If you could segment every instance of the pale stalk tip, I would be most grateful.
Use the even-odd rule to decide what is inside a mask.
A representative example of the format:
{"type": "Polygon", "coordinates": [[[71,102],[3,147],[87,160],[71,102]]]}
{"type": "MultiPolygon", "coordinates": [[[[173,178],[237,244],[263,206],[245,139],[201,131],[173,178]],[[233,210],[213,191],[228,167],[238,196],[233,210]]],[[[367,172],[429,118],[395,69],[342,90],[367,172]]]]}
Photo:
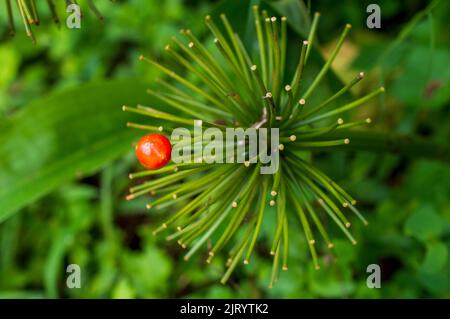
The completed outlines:
{"type": "Polygon", "coordinates": [[[271,191],[271,196],[275,197],[277,194],[278,193],[274,190],[271,191]]]}
{"type": "Polygon", "coordinates": [[[296,139],[297,138],[296,135],[292,135],[289,137],[290,141],[294,142],[296,139]]]}
{"type": "Polygon", "coordinates": [[[269,206],[275,206],[276,204],[277,203],[273,200],[271,200],[269,204],[271,205],[269,206]]]}
{"type": "Polygon", "coordinates": [[[344,143],[348,145],[350,143],[350,139],[346,138],[344,141],[344,143]]]}

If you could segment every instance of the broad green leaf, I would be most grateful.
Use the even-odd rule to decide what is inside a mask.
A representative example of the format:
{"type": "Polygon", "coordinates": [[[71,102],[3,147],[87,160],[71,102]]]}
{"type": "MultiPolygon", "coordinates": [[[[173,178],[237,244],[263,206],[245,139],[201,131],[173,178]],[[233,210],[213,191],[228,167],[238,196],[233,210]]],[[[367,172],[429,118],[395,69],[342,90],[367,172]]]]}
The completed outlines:
{"type": "Polygon", "coordinates": [[[151,100],[145,92],[147,85],[135,80],[116,80],[118,81],[87,84],[36,100],[22,110],[0,123],[0,222],[21,208],[53,190],[66,181],[93,173],[131,148],[131,143],[139,132],[126,128],[126,122],[135,116],[122,112],[121,106],[125,104],[134,106],[139,103],[145,104],[151,100]]]}
{"type": "Polygon", "coordinates": [[[437,243],[428,245],[426,254],[423,262],[420,268],[421,272],[429,274],[432,273],[436,273],[442,270],[446,264],[448,259],[448,250],[445,244],[441,243],[437,243]]]}
{"type": "Polygon", "coordinates": [[[405,225],[405,230],[406,234],[413,236],[419,239],[419,240],[426,241],[432,238],[439,236],[442,230],[442,221],[441,217],[437,214],[433,206],[429,205],[421,205],[414,214],[410,216],[405,225]]]}

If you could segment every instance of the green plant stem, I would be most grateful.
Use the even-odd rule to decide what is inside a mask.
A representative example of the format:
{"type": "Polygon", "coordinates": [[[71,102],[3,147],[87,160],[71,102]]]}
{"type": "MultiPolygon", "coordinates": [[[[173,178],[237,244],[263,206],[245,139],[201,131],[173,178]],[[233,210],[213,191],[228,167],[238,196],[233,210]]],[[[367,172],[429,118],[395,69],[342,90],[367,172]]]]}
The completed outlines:
{"type": "Polygon", "coordinates": [[[450,163],[450,145],[427,140],[417,136],[394,133],[388,133],[373,131],[347,131],[335,131],[319,137],[316,140],[331,140],[343,138],[350,138],[350,144],[342,146],[331,146],[324,149],[329,150],[334,150],[338,149],[345,150],[362,150],[374,152],[387,152],[409,157],[420,158],[426,158],[450,163]]]}

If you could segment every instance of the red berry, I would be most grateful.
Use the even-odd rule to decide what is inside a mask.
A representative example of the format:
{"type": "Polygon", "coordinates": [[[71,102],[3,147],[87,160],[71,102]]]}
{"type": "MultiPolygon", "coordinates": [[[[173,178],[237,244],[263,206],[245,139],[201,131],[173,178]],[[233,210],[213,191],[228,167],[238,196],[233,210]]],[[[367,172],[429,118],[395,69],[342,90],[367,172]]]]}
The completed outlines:
{"type": "Polygon", "coordinates": [[[141,138],[136,147],[136,154],[137,158],[142,165],[147,168],[152,170],[161,168],[169,162],[171,158],[171,144],[169,140],[163,135],[159,134],[148,134],[141,138]]]}

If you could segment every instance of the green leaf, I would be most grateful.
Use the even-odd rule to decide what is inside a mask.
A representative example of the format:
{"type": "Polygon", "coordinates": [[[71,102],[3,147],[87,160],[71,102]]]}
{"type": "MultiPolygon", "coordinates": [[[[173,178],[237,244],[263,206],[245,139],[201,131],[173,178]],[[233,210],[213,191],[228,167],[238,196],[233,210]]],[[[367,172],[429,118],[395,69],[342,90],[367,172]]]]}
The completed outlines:
{"type": "Polygon", "coordinates": [[[416,212],[406,221],[405,228],[405,233],[415,237],[422,241],[426,241],[439,236],[442,230],[442,221],[441,217],[437,214],[434,208],[430,205],[424,204],[418,208],[416,212]]]}
{"type": "Polygon", "coordinates": [[[436,243],[428,246],[425,258],[421,266],[420,270],[424,273],[429,274],[436,273],[442,270],[446,264],[448,259],[448,250],[445,244],[441,243],[436,243]]]}
{"type": "Polygon", "coordinates": [[[126,121],[136,117],[121,111],[122,104],[134,105],[151,101],[145,91],[147,86],[143,83],[135,80],[122,80],[118,81],[87,84],[34,101],[23,110],[4,120],[0,125],[0,222],[26,205],[50,192],[63,183],[72,179],[94,173],[107,163],[116,158],[131,148],[131,143],[139,132],[126,128],[126,121]]]}

